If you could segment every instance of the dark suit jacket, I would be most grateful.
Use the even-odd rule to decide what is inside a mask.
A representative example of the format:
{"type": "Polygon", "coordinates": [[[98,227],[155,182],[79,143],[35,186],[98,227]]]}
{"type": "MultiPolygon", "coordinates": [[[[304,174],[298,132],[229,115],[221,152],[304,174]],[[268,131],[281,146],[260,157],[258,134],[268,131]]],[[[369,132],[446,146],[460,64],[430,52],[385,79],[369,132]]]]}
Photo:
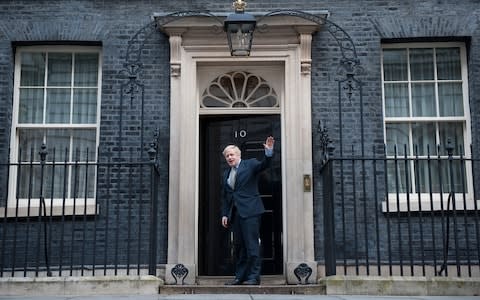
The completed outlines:
{"type": "Polygon", "coordinates": [[[244,218],[262,214],[264,211],[264,207],[258,191],[258,177],[261,172],[270,166],[271,162],[271,157],[265,157],[261,162],[256,159],[241,160],[237,170],[235,185],[234,190],[228,185],[227,180],[230,172],[230,168],[226,169],[223,176],[222,214],[222,216],[227,216],[230,223],[232,219],[232,211],[234,206],[240,216],[244,218]]]}

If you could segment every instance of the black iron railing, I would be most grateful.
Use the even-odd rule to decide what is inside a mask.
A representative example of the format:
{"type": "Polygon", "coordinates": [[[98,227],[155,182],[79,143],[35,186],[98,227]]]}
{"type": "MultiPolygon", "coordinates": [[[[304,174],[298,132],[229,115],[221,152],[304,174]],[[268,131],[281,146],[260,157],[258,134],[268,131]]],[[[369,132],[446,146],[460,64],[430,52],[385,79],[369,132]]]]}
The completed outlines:
{"type": "Polygon", "coordinates": [[[18,162],[0,163],[1,183],[5,188],[0,199],[2,208],[0,226],[0,277],[27,276],[67,276],[137,274],[156,274],[158,260],[157,249],[157,226],[159,173],[156,161],[156,144],[152,143],[148,151],[149,159],[138,159],[131,153],[122,159],[106,154],[93,161],[87,157],[83,159],[57,161],[47,154],[44,144],[36,157],[33,150],[30,161],[18,162]]]}
{"type": "Polygon", "coordinates": [[[355,149],[351,148],[351,154],[335,158],[333,147],[325,152],[321,170],[323,181],[324,239],[324,250],[326,274],[363,275],[438,276],[460,276],[465,277],[480,276],[480,223],[477,199],[475,195],[475,188],[478,184],[475,171],[479,168],[479,160],[470,156],[466,157],[461,149],[456,153],[452,147],[448,145],[444,152],[440,147],[423,156],[418,155],[415,149],[409,157],[406,150],[400,155],[395,147],[392,154],[385,149],[373,148],[370,156],[355,155],[355,149]]]}

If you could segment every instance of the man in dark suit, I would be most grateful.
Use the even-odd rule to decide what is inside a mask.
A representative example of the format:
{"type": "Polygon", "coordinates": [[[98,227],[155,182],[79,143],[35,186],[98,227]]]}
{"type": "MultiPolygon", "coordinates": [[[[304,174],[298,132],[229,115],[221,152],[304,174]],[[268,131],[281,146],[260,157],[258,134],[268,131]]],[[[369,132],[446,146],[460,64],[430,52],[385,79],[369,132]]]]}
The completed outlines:
{"type": "Polygon", "coordinates": [[[269,136],[264,144],[265,156],[262,161],[255,159],[241,160],[241,150],[236,145],[229,145],[224,149],[223,154],[229,167],[224,173],[222,203],[222,225],[226,228],[231,228],[234,234],[236,254],[236,260],[235,280],[225,283],[228,285],[238,285],[242,284],[255,285],[260,284],[260,277],[261,265],[259,232],[260,228],[261,216],[264,211],[264,207],[258,191],[258,177],[261,172],[270,166],[272,155],[273,157],[274,138],[269,136]]]}

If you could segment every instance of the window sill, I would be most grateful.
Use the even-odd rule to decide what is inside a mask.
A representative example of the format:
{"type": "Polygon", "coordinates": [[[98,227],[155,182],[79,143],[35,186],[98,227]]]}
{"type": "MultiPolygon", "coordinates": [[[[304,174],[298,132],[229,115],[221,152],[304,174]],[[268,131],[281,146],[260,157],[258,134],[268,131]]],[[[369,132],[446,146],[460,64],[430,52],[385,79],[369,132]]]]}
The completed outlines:
{"type": "Polygon", "coordinates": [[[480,200],[474,200],[472,195],[465,195],[465,200],[463,194],[455,194],[455,207],[451,200],[448,206],[448,194],[433,194],[431,197],[430,194],[420,194],[420,202],[418,194],[410,194],[407,200],[407,194],[401,194],[397,196],[396,194],[389,194],[388,203],[388,210],[387,207],[387,200],[381,202],[383,213],[414,212],[419,212],[421,207],[421,212],[430,212],[451,211],[454,206],[456,211],[471,211],[475,210],[475,206],[480,210],[480,200]]]}
{"type": "MultiPolygon", "coordinates": [[[[53,217],[70,216],[84,216],[94,215],[99,213],[98,206],[93,203],[87,203],[86,206],[83,202],[75,205],[75,210],[73,205],[55,205],[51,208],[47,203],[46,208],[46,214],[41,216],[53,217]]],[[[7,218],[12,218],[39,217],[40,213],[39,205],[35,206],[30,206],[30,208],[24,206],[20,207],[0,207],[0,219],[7,218]]]]}

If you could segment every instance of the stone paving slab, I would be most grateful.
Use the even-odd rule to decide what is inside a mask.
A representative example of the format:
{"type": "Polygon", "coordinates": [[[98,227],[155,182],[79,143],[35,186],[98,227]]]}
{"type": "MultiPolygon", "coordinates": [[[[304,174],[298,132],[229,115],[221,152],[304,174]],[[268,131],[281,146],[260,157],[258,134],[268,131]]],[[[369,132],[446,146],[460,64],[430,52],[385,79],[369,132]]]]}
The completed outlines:
{"type": "Polygon", "coordinates": [[[353,295],[336,295],[332,296],[326,295],[266,295],[244,294],[240,295],[236,294],[197,294],[195,295],[129,295],[113,296],[109,295],[87,296],[0,296],[0,300],[447,300],[451,299],[460,300],[480,300],[479,296],[369,296],[361,295],[357,296],[353,295]]]}

